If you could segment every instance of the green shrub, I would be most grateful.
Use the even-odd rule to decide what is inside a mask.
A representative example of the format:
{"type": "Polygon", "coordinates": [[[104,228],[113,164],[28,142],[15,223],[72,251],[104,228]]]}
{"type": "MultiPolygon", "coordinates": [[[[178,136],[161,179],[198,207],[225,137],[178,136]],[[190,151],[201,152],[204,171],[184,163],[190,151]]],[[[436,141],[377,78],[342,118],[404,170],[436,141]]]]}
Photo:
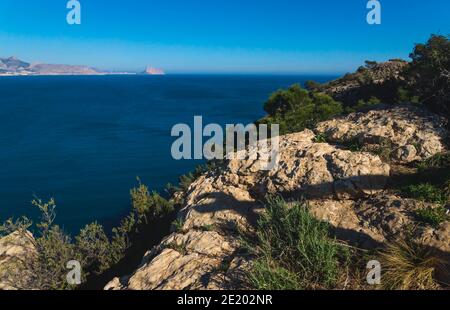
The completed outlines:
{"type": "Polygon", "coordinates": [[[443,205],[447,203],[448,197],[445,192],[445,191],[429,183],[423,183],[417,184],[407,186],[403,189],[403,193],[410,197],[428,202],[439,204],[443,205]]]}
{"type": "Polygon", "coordinates": [[[415,211],[415,215],[417,219],[418,220],[426,224],[428,224],[436,228],[441,224],[449,219],[449,217],[447,213],[447,209],[443,207],[439,207],[437,208],[426,208],[415,211]]]}
{"type": "MultiPolygon", "coordinates": [[[[90,270],[95,273],[99,274],[108,269],[112,265],[116,263],[115,256],[112,252],[115,250],[109,240],[102,226],[96,222],[94,222],[85,226],[75,238],[75,250],[80,259],[82,266],[85,266],[85,270],[90,270]]],[[[123,253],[124,248],[121,248],[119,253],[123,253]]]]}
{"type": "Polygon", "coordinates": [[[86,225],[73,240],[59,226],[54,224],[56,216],[56,203],[52,198],[48,203],[36,198],[32,203],[40,212],[41,220],[35,225],[34,238],[27,232],[33,228],[33,224],[28,218],[23,217],[18,220],[8,219],[0,228],[0,235],[10,234],[15,232],[26,238],[34,245],[36,250],[30,259],[24,260],[10,275],[12,286],[21,289],[62,290],[75,288],[67,283],[66,276],[69,271],[66,267],[67,261],[76,260],[80,262],[82,269],[82,282],[85,282],[90,274],[100,274],[119,262],[124,256],[126,251],[130,246],[129,234],[137,231],[142,219],[156,220],[174,211],[172,202],[165,199],[156,192],[150,193],[147,187],[139,182],[138,188],[131,190],[132,204],[132,212],[122,219],[119,226],[112,229],[112,239],[108,238],[102,226],[97,223],[86,225]]]}
{"type": "Polygon", "coordinates": [[[32,225],[31,221],[25,217],[15,222],[11,219],[0,226],[0,232],[8,234],[17,232],[24,238],[29,238],[36,250],[29,259],[25,260],[11,273],[12,286],[23,289],[58,290],[74,289],[75,287],[68,284],[66,277],[69,271],[66,267],[67,261],[76,260],[80,262],[82,269],[82,282],[86,281],[88,275],[92,273],[101,273],[122,258],[127,246],[125,242],[120,247],[114,240],[110,242],[101,225],[94,223],[85,226],[75,238],[75,243],[59,226],[54,224],[56,204],[52,198],[49,202],[44,202],[38,198],[31,203],[41,211],[41,221],[36,224],[37,229],[34,233],[34,238],[31,238],[28,232],[32,225]]]}
{"type": "Polygon", "coordinates": [[[205,224],[207,225],[203,225],[201,228],[202,231],[207,232],[214,231],[215,229],[215,225],[211,224],[205,224]]]}
{"type": "Polygon", "coordinates": [[[367,101],[367,102],[362,99],[358,100],[357,104],[353,106],[347,106],[345,110],[347,113],[360,112],[373,107],[381,103],[381,101],[377,98],[373,96],[367,101]]]}
{"type": "Polygon", "coordinates": [[[307,128],[311,128],[317,123],[328,119],[334,116],[342,114],[343,110],[341,103],[335,101],[329,96],[323,93],[308,92],[297,84],[290,87],[286,90],[279,90],[270,96],[269,100],[265,103],[264,108],[269,115],[257,122],[260,124],[280,124],[280,133],[283,134],[301,131],[307,128]]]}
{"type": "Polygon", "coordinates": [[[313,140],[314,143],[327,143],[327,138],[325,134],[320,133],[318,134],[317,134],[313,140]]]}
{"type": "Polygon", "coordinates": [[[328,224],[319,221],[312,217],[305,205],[297,203],[290,206],[281,198],[269,198],[266,210],[258,222],[255,240],[248,242],[247,247],[257,258],[248,276],[249,282],[252,287],[258,289],[293,289],[332,288],[336,283],[339,273],[339,257],[345,253],[344,249],[328,236],[328,224]]]}
{"type": "Polygon", "coordinates": [[[397,102],[400,103],[411,103],[416,105],[420,104],[420,98],[417,96],[412,96],[410,91],[408,90],[404,87],[399,87],[397,93],[397,102]]]}
{"type": "Polygon", "coordinates": [[[155,192],[150,193],[147,186],[142,184],[138,177],[138,187],[134,188],[130,191],[132,206],[132,210],[136,213],[139,223],[143,218],[147,222],[149,216],[151,219],[161,217],[170,213],[175,209],[172,202],[162,197],[159,193],[155,192]]]}
{"type": "Polygon", "coordinates": [[[130,193],[131,198],[132,210],[137,213],[139,219],[143,218],[148,211],[149,213],[150,205],[150,193],[147,186],[142,184],[139,178],[137,178],[139,185],[131,190],[130,193]]]}
{"type": "Polygon", "coordinates": [[[411,85],[410,90],[413,95],[418,96],[421,102],[435,112],[441,114],[450,119],[450,41],[448,36],[436,35],[432,35],[426,44],[417,44],[414,50],[411,54],[412,61],[406,73],[407,79],[409,79],[411,85]]]}
{"type": "Polygon", "coordinates": [[[343,147],[353,152],[361,152],[364,146],[359,140],[357,137],[354,137],[354,138],[347,140],[339,141],[339,142],[342,146],[343,147]]]}
{"type": "Polygon", "coordinates": [[[252,271],[250,275],[250,283],[253,288],[260,290],[301,290],[305,288],[302,284],[302,280],[299,275],[289,270],[278,265],[276,261],[269,259],[270,260],[263,259],[259,259],[254,262],[252,271]]]}
{"type": "Polygon", "coordinates": [[[307,90],[301,88],[300,84],[296,84],[291,86],[287,90],[282,89],[277,91],[270,96],[268,101],[264,104],[264,109],[268,114],[272,116],[278,114],[283,114],[287,112],[295,110],[302,106],[308,106],[312,104],[312,101],[307,90]]]}
{"type": "Polygon", "coordinates": [[[394,149],[394,147],[390,139],[386,138],[381,138],[379,142],[375,147],[373,150],[368,150],[372,153],[379,156],[381,160],[385,162],[389,162],[391,159],[394,149]]]}
{"type": "Polygon", "coordinates": [[[418,164],[418,169],[422,171],[425,171],[429,169],[431,169],[450,168],[450,153],[439,153],[429,158],[424,160],[418,164]]]}
{"type": "Polygon", "coordinates": [[[320,91],[323,85],[317,82],[312,80],[309,80],[305,82],[305,89],[309,91],[320,91]]]}
{"type": "Polygon", "coordinates": [[[178,218],[172,222],[172,230],[175,232],[182,232],[184,224],[184,221],[180,218],[178,218]]]}

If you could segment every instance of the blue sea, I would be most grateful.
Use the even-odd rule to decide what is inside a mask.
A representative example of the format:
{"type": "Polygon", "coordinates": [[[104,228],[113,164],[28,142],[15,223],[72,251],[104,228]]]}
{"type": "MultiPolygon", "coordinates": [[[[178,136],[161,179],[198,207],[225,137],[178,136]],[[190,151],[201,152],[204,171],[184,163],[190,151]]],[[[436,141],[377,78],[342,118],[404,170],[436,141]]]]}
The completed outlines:
{"type": "Polygon", "coordinates": [[[168,183],[176,183],[179,176],[190,171],[201,161],[174,161],[169,150],[175,138],[171,137],[171,128],[178,123],[193,124],[193,116],[202,115],[204,123],[242,123],[247,124],[264,116],[263,104],[274,90],[311,79],[322,82],[335,78],[331,76],[270,76],[168,75],[164,76],[112,76],[4,77],[0,80],[0,221],[25,214],[36,220],[38,214],[30,204],[34,196],[46,200],[53,197],[57,204],[57,221],[66,231],[74,233],[87,223],[97,221],[109,228],[130,210],[129,190],[135,185],[137,176],[152,189],[160,191],[168,183]]]}

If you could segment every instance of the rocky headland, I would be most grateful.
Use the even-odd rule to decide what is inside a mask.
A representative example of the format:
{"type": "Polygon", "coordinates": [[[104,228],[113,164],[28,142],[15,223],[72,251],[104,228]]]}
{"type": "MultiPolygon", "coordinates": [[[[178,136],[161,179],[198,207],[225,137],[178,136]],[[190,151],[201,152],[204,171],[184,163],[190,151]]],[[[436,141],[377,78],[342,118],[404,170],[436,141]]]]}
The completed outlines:
{"type": "Polygon", "coordinates": [[[269,194],[281,195],[287,200],[307,199],[312,214],[317,218],[330,223],[334,236],[350,245],[372,250],[405,234],[409,226],[419,225],[414,232],[414,240],[450,256],[450,222],[446,221],[437,227],[421,226],[413,215],[416,210],[426,208],[437,208],[438,205],[408,198],[403,198],[389,186],[402,166],[407,167],[411,161],[428,158],[446,150],[444,142],[446,136],[442,118],[407,105],[396,107],[382,107],[367,114],[358,113],[320,123],[313,129],[280,137],[280,163],[277,169],[267,172],[259,172],[257,160],[230,160],[221,171],[209,171],[196,180],[183,195],[185,202],[178,215],[181,226],[158,245],[148,251],[134,273],[113,279],[104,289],[135,289],[140,290],[163,289],[244,289],[242,277],[253,260],[240,253],[240,230],[251,229],[264,209],[263,198],[269,194]],[[344,142],[355,138],[367,145],[376,145],[385,138],[391,141],[393,159],[389,163],[370,151],[353,151],[346,149],[344,142]],[[325,136],[328,142],[316,142],[317,134],[325,136]]]}

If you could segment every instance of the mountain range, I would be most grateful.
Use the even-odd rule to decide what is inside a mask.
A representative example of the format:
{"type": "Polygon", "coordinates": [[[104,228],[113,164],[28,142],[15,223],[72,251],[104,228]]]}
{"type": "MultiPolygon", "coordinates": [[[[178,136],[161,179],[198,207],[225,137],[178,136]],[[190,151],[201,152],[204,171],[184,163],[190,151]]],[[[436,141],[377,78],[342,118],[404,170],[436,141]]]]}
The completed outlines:
{"type": "MultiPolygon", "coordinates": [[[[0,58],[0,76],[19,76],[42,75],[97,75],[120,74],[137,74],[132,72],[114,72],[102,71],[91,67],[79,65],[52,64],[38,63],[34,64],[23,61],[15,57],[10,57],[6,58],[0,58]]],[[[160,75],[165,73],[160,69],[156,69],[148,67],[142,74],[153,75],[160,75]]]]}

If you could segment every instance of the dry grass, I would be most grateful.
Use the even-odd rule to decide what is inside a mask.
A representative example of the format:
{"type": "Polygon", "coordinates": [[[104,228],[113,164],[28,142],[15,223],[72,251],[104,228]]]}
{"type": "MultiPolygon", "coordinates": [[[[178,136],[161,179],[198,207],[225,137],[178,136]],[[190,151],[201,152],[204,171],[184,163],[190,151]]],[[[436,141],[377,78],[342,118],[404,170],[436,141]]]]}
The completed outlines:
{"type": "Polygon", "coordinates": [[[396,290],[429,290],[438,289],[441,287],[436,280],[436,274],[440,274],[448,272],[444,260],[427,247],[416,243],[407,239],[389,243],[381,253],[381,261],[383,272],[382,283],[383,289],[396,290]]]}

